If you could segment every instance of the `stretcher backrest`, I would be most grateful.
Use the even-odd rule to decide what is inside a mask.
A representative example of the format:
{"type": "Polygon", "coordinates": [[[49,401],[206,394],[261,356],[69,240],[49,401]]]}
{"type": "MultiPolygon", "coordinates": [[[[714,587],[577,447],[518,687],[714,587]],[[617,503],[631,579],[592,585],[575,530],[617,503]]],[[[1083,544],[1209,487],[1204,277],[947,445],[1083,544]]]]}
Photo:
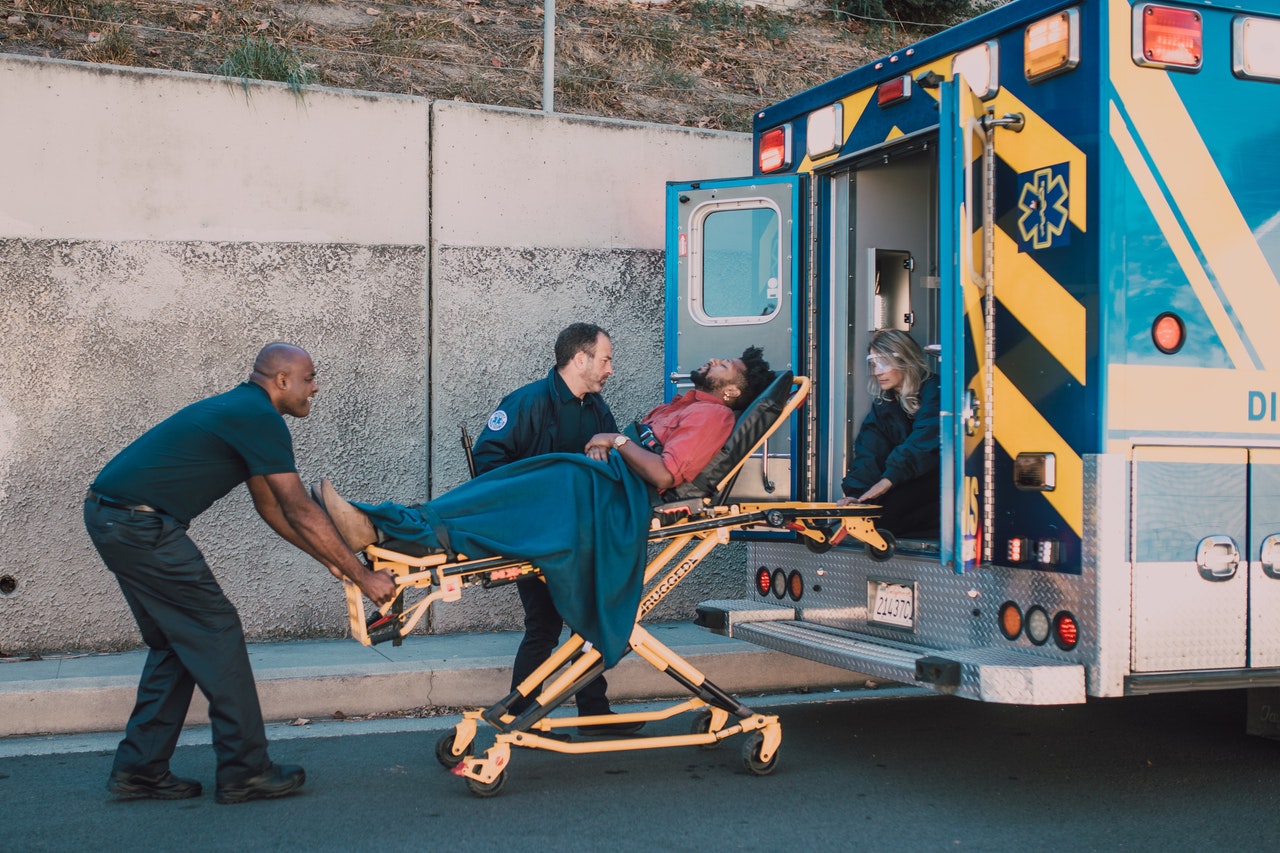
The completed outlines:
{"type": "Polygon", "coordinates": [[[794,400],[792,392],[796,381],[791,371],[784,371],[738,416],[734,428],[726,442],[699,475],[689,482],[664,493],[664,498],[671,500],[686,500],[692,498],[720,498],[727,492],[738,472],[750,456],[803,400],[808,388],[807,380],[802,380],[794,400]]]}

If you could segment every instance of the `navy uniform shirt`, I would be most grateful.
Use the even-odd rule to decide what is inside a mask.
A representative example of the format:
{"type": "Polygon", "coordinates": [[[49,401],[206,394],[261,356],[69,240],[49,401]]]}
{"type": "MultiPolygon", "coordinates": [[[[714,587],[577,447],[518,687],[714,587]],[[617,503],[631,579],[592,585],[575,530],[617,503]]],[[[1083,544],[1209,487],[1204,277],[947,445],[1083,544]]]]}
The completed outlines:
{"type": "Polygon", "coordinates": [[[152,505],[185,524],[251,476],[297,471],[290,432],[281,414],[274,408],[265,389],[247,380],[232,390],[189,405],[143,434],[104,467],[90,488],[99,495],[125,503],[152,505]]]}
{"type": "Polygon", "coordinates": [[[614,418],[600,393],[588,393],[578,401],[553,367],[546,378],[532,382],[508,394],[493,412],[475,444],[473,454],[477,474],[482,474],[513,461],[553,452],[583,453],[587,441],[597,433],[618,431],[614,418]]]}

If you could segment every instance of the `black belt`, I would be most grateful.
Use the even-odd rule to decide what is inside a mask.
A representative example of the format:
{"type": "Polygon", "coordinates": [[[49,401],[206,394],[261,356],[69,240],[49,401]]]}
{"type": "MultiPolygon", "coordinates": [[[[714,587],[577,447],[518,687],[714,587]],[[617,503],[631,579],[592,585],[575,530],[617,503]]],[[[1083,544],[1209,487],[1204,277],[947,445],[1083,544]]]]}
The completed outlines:
{"type": "Polygon", "coordinates": [[[86,501],[92,502],[104,506],[124,510],[152,513],[159,513],[162,511],[147,505],[132,505],[102,496],[89,489],[86,494],[86,501]]]}

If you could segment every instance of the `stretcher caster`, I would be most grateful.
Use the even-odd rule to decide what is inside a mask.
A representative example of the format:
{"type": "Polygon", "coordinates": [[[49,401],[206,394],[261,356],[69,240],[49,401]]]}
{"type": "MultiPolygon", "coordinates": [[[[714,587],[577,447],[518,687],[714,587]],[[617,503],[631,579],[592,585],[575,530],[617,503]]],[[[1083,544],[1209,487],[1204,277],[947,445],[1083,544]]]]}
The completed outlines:
{"type": "Polygon", "coordinates": [[[767,761],[761,758],[761,754],[764,743],[764,736],[759,732],[753,732],[747,738],[743,745],[742,756],[744,767],[751,775],[762,776],[769,775],[775,769],[779,753],[776,749],[767,761]]]}
{"type": "Polygon", "coordinates": [[[492,781],[487,783],[468,777],[466,779],[467,786],[471,793],[478,797],[487,798],[493,797],[500,793],[507,781],[507,771],[503,770],[492,781]]]}
{"type": "Polygon", "coordinates": [[[838,524],[834,525],[815,525],[815,529],[822,533],[822,539],[818,540],[807,536],[802,538],[808,551],[817,554],[827,553],[834,545],[837,533],[843,528],[838,524]]]}
{"type": "MultiPolygon", "coordinates": [[[[690,730],[692,734],[706,734],[712,731],[712,721],[713,719],[711,710],[703,710],[694,717],[690,730]]],[[[718,740],[708,743],[698,744],[699,750],[710,751],[719,748],[721,742],[718,740]]]]}
{"type": "Polygon", "coordinates": [[[892,558],[896,549],[896,537],[890,532],[886,530],[876,530],[887,545],[884,549],[879,549],[868,543],[867,546],[867,552],[871,559],[877,562],[884,562],[892,558]]]}
{"type": "Polygon", "coordinates": [[[435,756],[438,762],[444,767],[451,770],[461,763],[465,754],[465,748],[462,754],[456,754],[455,749],[457,738],[457,732],[451,729],[443,734],[437,741],[435,747],[435,756]]]}

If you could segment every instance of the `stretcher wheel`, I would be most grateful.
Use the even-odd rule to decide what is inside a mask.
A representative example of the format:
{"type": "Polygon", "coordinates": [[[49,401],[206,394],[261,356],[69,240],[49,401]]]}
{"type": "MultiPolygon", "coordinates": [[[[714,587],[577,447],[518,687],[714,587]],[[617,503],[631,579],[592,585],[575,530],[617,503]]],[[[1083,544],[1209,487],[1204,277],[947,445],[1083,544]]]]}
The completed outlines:
{"type": "Polygon", "coordinates": [[[878,549],[868,543],[867,548],[868,555],[875,561],[880,562],[884,562],[892,558],[896,549],[896,537],[890,532],[886,530],[879,530],[877,531],[884,540],[886,544],[885,549],[878,549]]]}
{"type": "Polygon", "coordinates": [[[776,766],[779,754],[776,750],[767,762],[760,759],[760,753],[763,746],[764,738],[760,732],[752,732],[743,744],[742,757],[744,766],[749,773],[758,776],[770,775],[776,766]]]}
{"type": "Polygon", "coordinates": [[[456,730],[451,729],[443,734],[437,741],[435,747],[435,757],[440,764],[447,769],[452,769],[462,762],[463,756],[454,754],[453,749],[456,742],[456,730]]]}
{"type": "Polygon", "coordinates": [[[496,796],[502,789],[505,785],[507,780],[507,771],[503,770],[492,782],[486,783],[470,778],[466,778],[466,783],[471,793],[478,797],[485,798],[496,796]]]}
{"type": "Polygon", "coordinates": [[[824,536],[824,540],[820,541],[807,536],[802,537],[806,547],[811,553],[820,554],[828,552],[833,546],[833,540],[836,533],[840,530],[840,526],[838,525],[817,526],[816,529],[821,530],[824,536]]]}
{"type": "MultiPolygon", "coordinates": [[[[711,732],[712,714],[710,710],[703,710],[696,715],[693,719],[691,727],[691,734],[705,734],[711,732]]],[[[699,749],[707,751],[718,749],[721,743],[718,739],[715,741],[697,745],[699,749]]]]}

